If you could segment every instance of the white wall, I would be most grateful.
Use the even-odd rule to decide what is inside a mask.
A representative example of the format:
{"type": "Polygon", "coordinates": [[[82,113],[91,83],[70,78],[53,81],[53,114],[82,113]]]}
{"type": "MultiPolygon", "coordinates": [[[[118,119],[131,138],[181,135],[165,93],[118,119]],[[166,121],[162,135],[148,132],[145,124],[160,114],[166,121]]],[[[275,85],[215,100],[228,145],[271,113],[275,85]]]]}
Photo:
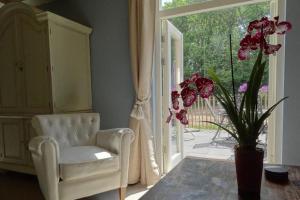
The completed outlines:
{"type": "Polygon", "coordinates": [[[292,31],[288,33],[286,37],[285,68],[285,82],[284,86],[285,92],[285,96],[289,96],[289,98],[284,104],[283,134],[282,155],[282,160],[284,164],[300,165],[300,22],[300,0],[287,0],[286,11],[286,17],[293,25],[292,31]]]}

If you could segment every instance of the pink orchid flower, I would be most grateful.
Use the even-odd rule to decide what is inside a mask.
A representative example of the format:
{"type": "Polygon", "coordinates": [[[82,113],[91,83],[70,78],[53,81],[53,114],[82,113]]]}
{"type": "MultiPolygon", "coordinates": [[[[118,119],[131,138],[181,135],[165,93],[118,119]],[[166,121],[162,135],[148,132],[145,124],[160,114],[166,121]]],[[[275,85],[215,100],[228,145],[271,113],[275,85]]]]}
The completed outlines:
{"type": "Polygon", "coordinates": [[[292,24],[286,21],[278,22],[279,18],[280,17],[274,17],[274,20],[270,20],[266,17],[264,17],[260,19],[262,20],[257,20],[250,22],[247,31],[248,32],[245,37],[241,40],[240,45],[241,46],[238,52],[238,57],[240,60],[244,60],[249,59],[250,55],[250,51],[257,50],[258,48],[263,49],[264,54],[268,55],[273,54],[275,54],[281,47],[280,43],[276,45],[270,44],[268,44],[266,38],[271,35],[275,33],[280,34],[284,34],[292,28],[292,24]]]}
{"type": "Polygon", "coordinates": [[[185,109],[181,109],[179,113],[176,113],[176,117],[183,125],[187,125],[188,123],[187,115],[187,111],[185,109]]]}
{"type": "Polygon", "coordinates": [[[185,107],[189,107],[196,101],[197,97],[197,91],[194,89],[192,89],[188,87],[184,88],[181,92],[181,96],[183,101],[183,106],[185,107]]]}
{"type": "Polygon", "coordinates": [[[212,80],[205,78],[201,78],[197,79],[195,83],[197,87],[199,93],[202,98],[207,98],[213,94],[214,89],[214,85],[212,80]]]}
{"type": "Polygon", "coordinates": [[[238,90],[238,92],[243,93],[245,93],[247,91],[248,87],[248,83],[244,83],[242,84],[241,84],[238,90]]]}
{"type": "Polygon", "coordinates": [[[169,115],[166,121],[166,123],[169,123],[171,120],[173,116],[173,114],[170,108],[169,109],[169,115]]]}
{"type": "Polygon", "coordinates": [[[199,73],[195,73],[193,74],[192,74],[190,78],[185,80],[179,84],[182,89],[188,87],[189,87],[190,84],[195,83],[195,81],[199,78],[201,78],[201,75],[199,73]]]}
{"type": "Polygon", "coordinates": [[[172,91],[171,96],[173,109],[178,110],[179,108],[179,100],[178,100],[180,96],[181,95],[177,92],[179,91],[172,91]]]}
{"type": "Polygon", "coordinates": [[[262,93],[267,93],[268,91],[268,85],[264,85],[258,90],[262,93]]]}

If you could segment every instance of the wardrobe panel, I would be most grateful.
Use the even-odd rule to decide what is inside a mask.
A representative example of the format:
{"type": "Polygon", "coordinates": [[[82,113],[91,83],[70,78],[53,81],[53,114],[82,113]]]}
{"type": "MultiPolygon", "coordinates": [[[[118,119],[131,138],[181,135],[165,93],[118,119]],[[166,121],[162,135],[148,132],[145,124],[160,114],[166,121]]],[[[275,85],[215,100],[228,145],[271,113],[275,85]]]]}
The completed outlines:
{"type": "Polygon", "coordinates": [[[22,34],[21,35],[21,40],[23,48],[22,54],[24,67],[24,79],[25,101],[25,112],[44,113],[50,111],[50,100],[49,77],[49,65],[47,51],[47,44],[46,27],[42,26],[33,20],[33,19],[25,17],[20,18],[20,22],[22,34]]]}
{"type": "Polygon", "coordinates": [[[19,77],[20,75],[19,71],[20,65],[20,61],[17,57],[16,48],[17,50],[16,41],[16,24],[14,18],[7,21],[1,28],[0,33],[0,58],[1,62],[0,69],[0,113],[11,110],[17,110],[17,108],[21,106],[21,99],[19,95],[20,93],[20,81],[19,77]]]}
{"type": "Polygon", "coordinates": [[[76,30],[58,23],[51,23],[50,26],[51,31],[50,36],[50,47],[51,61],[53,69],[52,74],[54,109],[57,112],[65,112],[87,110],[91,110],[91,88],[89,54],[89,42],[88,35],[76,30]]]}

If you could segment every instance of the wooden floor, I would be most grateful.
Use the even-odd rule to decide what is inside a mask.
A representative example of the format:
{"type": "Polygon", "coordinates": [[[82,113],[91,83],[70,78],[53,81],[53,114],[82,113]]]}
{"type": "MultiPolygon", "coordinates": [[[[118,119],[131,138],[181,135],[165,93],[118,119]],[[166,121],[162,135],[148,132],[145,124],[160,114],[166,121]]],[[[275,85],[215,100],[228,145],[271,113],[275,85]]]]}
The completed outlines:
{"type": "MultiPolygon", "coordinates": [[[[28,175],[19,173],[11,172],[5,171],[7,172],[0,172],[0,200],[44,200],[44,198],[39,187],[38,181],[36,177],[37,176],[28,175]]],[[[118,195],[116,195],[113,190],[112,192],[107,192],[105,195],[104,193],[81,199],[82,200],[93,200],[114,199],[118,199],[118,195]]]]}
{"type": "Polygon", "coordinates": [[[35,176],[28,175],[11,172],[0,172],[0,199],[3,200],[42,200],[44,199],[41,192],[39,188],[38,182],[35,176]]]}
{"type": "MultiPolygon", "coordinates": [[[[3,173],[0,169],[0,200],[45,200],[40,190],[37,178],[35,176],[12,172],[7,171],[3,173]]],[[[133,186],[129,186],[127,190],[127,195],[126,200],[137,200],[147,191],[146,187],[139,184],[133,186]]],[[[82,200],[119,200],[118,191],[115,190],[88,197],[80,199],[82,200]]]]}

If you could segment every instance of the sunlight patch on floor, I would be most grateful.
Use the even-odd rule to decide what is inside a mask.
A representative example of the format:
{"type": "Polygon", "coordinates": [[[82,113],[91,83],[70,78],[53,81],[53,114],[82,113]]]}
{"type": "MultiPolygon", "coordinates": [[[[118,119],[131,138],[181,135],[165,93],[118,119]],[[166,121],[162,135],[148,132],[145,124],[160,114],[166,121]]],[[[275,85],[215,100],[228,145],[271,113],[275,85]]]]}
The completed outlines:
{"type": "Polygon", "coordinates": [[[150,188],[147,188],[146,186],[139,184],[134,184],[136,185],[132,185],[128,186],[127,191],[126,200],[137,200],[143,196],[150,188]]]}

